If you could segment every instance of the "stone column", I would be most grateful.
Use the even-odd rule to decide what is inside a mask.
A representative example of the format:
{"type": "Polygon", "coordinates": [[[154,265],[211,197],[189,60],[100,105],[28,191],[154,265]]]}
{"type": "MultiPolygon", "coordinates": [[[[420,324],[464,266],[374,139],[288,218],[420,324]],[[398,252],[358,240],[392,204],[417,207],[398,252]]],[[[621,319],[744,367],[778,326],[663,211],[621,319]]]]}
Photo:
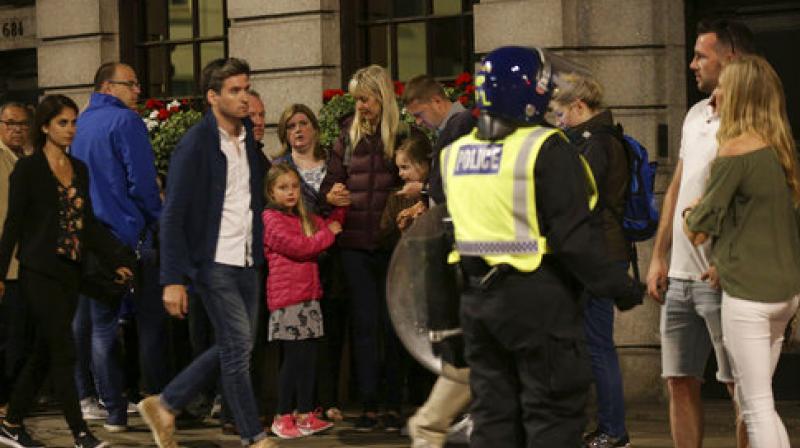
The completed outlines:
{"type": "Polygon", "coordinates": [[[338,0],[237,0],[228,2],[228,16],[231,21],[229,31],[229,55],[246,59],[250,63],[252,71],[251,84],[262,96],[266,111],[267,130],[264,141],[266,151],[270,156],[279,153],[280,149],[275,130],[280,114],[284,108],[293,103],[304,103],[317,112],[322,105],[322,90],[328,88],[334,88],[340,85],[341,57],[338,0]]]}
{"type": "MultiPolygon", "coordinates": [[[[474,7],[476,53],[485,53],[500,45],[528,45],[546,47],[591,69],[605,89],[605,101],[628,134],[637,138],[649,149],[651,160],[658,160],[661,166],[657,189],[662,195],[678,156],[682,120],[686,110],[686,79],[688,66],[685,56],[683,1],[645,0],[484,0],[474,7]]],[[[615,336],[623,370],[626,400],[635,401],[661,399],[663,395],[660,367],[659,306],[647,299],[644,305],[626,313],[616,315],[615,336]]],[[[638,244],[640,271],[644,280],[650,257],[652,242],[638,244]]]]}
{"type": "Polygon", "coordinates": [[[36,4],[37,20],[37,36],[40,40],[37,53],[39,87],[44,90],[45,94],[58,93],[65,94],[73,98],[81,108],[85,106],[93,89],[93,79],[96,69],[104,62],[119,60],[118,19],[117,0],[38,0],[36,4]]]}

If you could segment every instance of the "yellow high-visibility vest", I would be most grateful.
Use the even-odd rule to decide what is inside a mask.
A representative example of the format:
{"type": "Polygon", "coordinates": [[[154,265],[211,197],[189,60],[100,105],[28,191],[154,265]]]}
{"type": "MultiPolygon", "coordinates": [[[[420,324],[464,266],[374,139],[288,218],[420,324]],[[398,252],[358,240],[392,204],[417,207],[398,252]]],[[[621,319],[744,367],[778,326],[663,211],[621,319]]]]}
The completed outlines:
{"type": "MultiPolygon", "coordinates": [[[[441,169],[448,210],[454,224],[456,253],[451,254],[450,261],[455,263],[460,255],[482,257],[489,265],[508,264],[520,271],[531,272],[539,267],[543,255],[548,252],[546,239],[541,235],[537,216],[534,168],[537,157],[545,141],[555,134],[567,139],[560,130],[541,126],[519,128],[503,140],[493,141],[477,139],[477,130],[459,139],[443,150],[440,155],[441,169]]],[[[596,184],[588,163],[581,157],[587,181],[589,207],[594,208],[598,197],[596,184]]]]}

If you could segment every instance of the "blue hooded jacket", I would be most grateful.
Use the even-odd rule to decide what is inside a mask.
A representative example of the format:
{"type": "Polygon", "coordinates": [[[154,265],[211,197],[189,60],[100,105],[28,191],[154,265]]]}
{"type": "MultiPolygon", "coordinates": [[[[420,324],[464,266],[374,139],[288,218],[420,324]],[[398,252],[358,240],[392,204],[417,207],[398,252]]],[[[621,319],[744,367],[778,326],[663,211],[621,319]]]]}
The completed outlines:
{"type": "Polygon", "coordinates": [[[161,209],[161,201],[157,184],[153,152],[146,127],[141,117],[114,96],[95,92],[91,96],[89,107],[78,117],[76,134],[69,151],[72,155],[86,164],[90,175],[90,193],[96,217],[110,228],[114,235],[129,247],[135,247],[145,227],[157,223],[161,209]]]}

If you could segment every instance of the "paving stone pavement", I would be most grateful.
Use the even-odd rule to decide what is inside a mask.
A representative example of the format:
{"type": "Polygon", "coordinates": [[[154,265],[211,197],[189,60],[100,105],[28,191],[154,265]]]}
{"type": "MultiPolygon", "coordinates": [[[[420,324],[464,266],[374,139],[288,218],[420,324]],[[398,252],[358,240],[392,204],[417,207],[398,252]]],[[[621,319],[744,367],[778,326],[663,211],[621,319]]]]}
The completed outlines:
{"type": "MultiPolygon", "coordinates": [[[[280,448],[326,448],[359,447],[383,448],[408,447],[408,440],[396,434],[389,434],[379,431],[364,433],[355,431],[350,423],[344,422],[326,434],[288,441],[278,440],[280,448]]],[[[628,423],[633,448],[672,448],[667,420],[666,403],[633,405],[627,409],[628,423]]],[[[705,402],[706,427],[705,448],[734,448],[732,411],[728,402],[721,400],[705,402]]],[[[62,417],[54,412],[46,412],[29,418],[26,422],[31,433],[50,448],[72,448],[72,440],[62,417]]],[[[178,430],[177,437],[180,446],[190,448],[238,448],[242,445],[237,437],[222,435],[218,426],[210,422],[196,428],[178,430]]],[[[101,422],[90,422],[92,429],[99,438],[109,441],[113,446],[118,448],[155,446],[144,424],[137,415],[130,419],[131,431],[119,434],[108,434],[102,427],[101,422]]],[[[778,402],[778,410],[786,425],[793,445],[800,447],[800,402],[778,402]]],[[[463,447],[463,445],[452,445],[452,448],[463,447]]],[[[349,413],[349,418],[356,415],[349,413]]]]}

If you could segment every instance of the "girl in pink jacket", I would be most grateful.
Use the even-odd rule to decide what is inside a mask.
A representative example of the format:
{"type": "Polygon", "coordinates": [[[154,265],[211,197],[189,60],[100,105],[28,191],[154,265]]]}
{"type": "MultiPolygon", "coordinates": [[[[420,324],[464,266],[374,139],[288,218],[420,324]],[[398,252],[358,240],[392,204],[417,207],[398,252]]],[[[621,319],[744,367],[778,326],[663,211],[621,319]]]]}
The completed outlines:
{"type": "Polygon", "coordinates": [[[334,424],[318,419],[313,411],[313,391],[315,382],[317,343],[323,332],[322,312],[318,301],[323,297],[316,257],[334,243],[335,235],[341,232],[344,208],[335,209],[328,221],[307,212],[302,199],[299,173],[288,164],[282,163],[273,166],[267,174],[266,189],[268,205],[262,216],[264,227],[264,252],[270,269],[266,282],[267,302],[270,311],[269,328],[269,340],[280,340],[284,356],[279,375],[279,406],[271,430],[280,438],[296,438],[329,429],[334,424]],[[292,416],[295,408],[298,412],[297,417],[292,416]],[[296,408],[292,401],[296,395],[296,408]]]}

